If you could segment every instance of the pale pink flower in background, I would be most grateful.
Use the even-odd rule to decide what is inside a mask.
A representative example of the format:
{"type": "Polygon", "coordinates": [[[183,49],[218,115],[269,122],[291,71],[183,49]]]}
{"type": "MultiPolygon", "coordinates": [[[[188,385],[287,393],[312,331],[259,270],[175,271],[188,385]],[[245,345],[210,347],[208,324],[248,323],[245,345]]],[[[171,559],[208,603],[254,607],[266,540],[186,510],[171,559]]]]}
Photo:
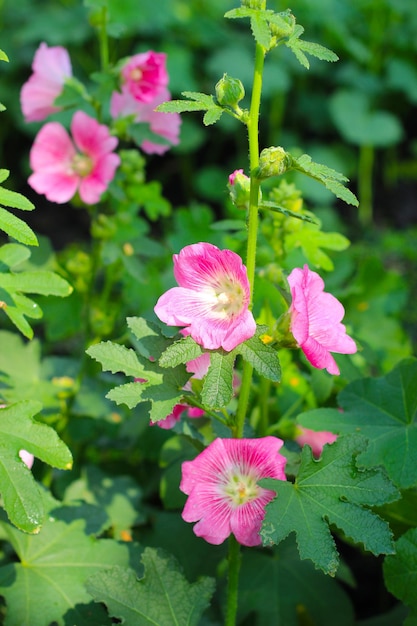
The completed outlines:
{"type": "Polygon", "coordinates": [[[143,102],[151,102],[168,83],[169,79],[166,67],[166,54],[152,51],[148,51],[140,54],[133,55],[123,67],[121,71],[122,87],[121,85],[122,92],[127,92],[132,95],[134,99],[143,102]]]}
{"type": "Polygon", "coordinates": [[[174,275],[179,286],[170,289],[159,298],[154,310],[160,320],[171,326],[183,326],[195,341],[206,349],[222,348],[227,351],[231,351],[238,345],[254,335],[256,328],[255,320],[249,310],[250,290],[246,269],[238,255],[231,250],[221,250],[210,243],[198,243],[184,247],[179,254],[174,255],[174,275]]]}
{"type": "Polygon", "coordinates": [[[221,544],[232,532],[238,542],[247,546],[261,545],[260,531],[265,512],[265,506],[276,496],[275,492],[261,487],[257,484],[260,479],[268,477],[286,481],[284,470],[287,459],[278,452],[283,444],[282,440],[272,436],[256,439],[216,439],[192,461],[187,461],[182,464],[182,477],[180,488],[188,497],[182,515],[183,519],[188,522],[197,522],[193,530],[196,535],[215,545],[221,544]]]}
{"type": "Polygon", "coordinates": [[[184,413],[191,418],[198,418],[205,414],[204,410],[200,409],[196,407],[191,407],[186,404],[178,404],[174,406],[171,414],[170,414],[165,418],[153,423],[164,429],[170,429],[174,427],[177,422],[179,422],[182,415],[184,413]]]}
{"type": "Polygon", "coordinates": [[[25,450],[20,450],[19,452],[19,456],[21,459],[29,469],[31,469],[33,465],[34,461],[34,455],[30,453],[25,450]]]}
{"type": "Polygon", "coordinates": [[[82,111],[77,111],[73,117],[71,125],[72,140],[62,125],[57,122],[46,123],[36,137],[30,153],[30,163],[33,173],[28,180],[29,185],[39,194],[44,194],[48,200],[59,203],[67,203],[78,191],[82,201],[89,205],[97,203],[113,178],[121,158],[113,152],[118,142],[117,138],[111,136],[108,127],[100,124],[93,118],[82,111]]]}
{"type": "Polygon", "coordinates": [[[311,447],[313,455],[316,458],[320,457],[325,444],[330,444],[337,440],[337,435],[328,431],[315,431],[301,426],[297,426],[297,431],[295,439],[301,447],[307,444],[311,447]]]}
{"type": "Polygon", "coordinates": [[[32,66],[33,73],[28,80],[22,87],[20,95],[21,108],[26,122],[30,122],[41,121],[51,114],[62,109],[54,105],[54,101],[61,93],[66,79],[72,76],[72,70],[70,58],[66,49],[60,46],[48,47],[46,43],[41,43],[35,54],[32,66]]]}
{"type": "Polygon", "coordinates": [[[289,311],[291,319],[290,329],[295,339],[309,361],[313,366],[319,369],[325,368],[330,374],[339,375],[340,371],[333,357],[330,352],[346,354],[351,354],[357,351],[356,345],[352,338],[347,335],[345,326],[340,323],[344,315],[344,309],[341,303],[331,294],[324,292],[324,283],[320,276],[305,265],[303,269],[297,268],[292,271],[288,278],[292,297],[292,303],[289,311]]]}
{"type": "Polygon", "coordinates": [[[149,102],[142,102],[137,100],[128,92],[121,93],[117,92],[113,92],[110,104],[110,114],[114,118],[133,116],[136,123],[148,123],[151,131],[156,134],[167,140],[170,143],[157,143],[156,139],[145,139],[140,146],[143,151],[148,154],[157,154],[161,155],[171,148],[171,146],[179,144],[179,136],[181,121],[179,113],[167,113],[155,111],[155,108],[160,104],[171,99],[170,92],[164,88],[149,102]]]}

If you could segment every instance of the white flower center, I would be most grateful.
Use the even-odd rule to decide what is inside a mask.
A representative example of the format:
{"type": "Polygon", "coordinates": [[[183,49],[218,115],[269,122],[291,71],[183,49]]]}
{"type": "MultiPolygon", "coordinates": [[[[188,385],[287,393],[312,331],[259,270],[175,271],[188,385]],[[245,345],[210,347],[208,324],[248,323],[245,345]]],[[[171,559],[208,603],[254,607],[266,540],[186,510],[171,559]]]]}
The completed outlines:
{"type": "Polygon", "coordinates": [[[232,317],[240,313],[243,307],[245,296],[244,290],[240,284],[232,281],[231,279],[226,277],[221,282],[215,290],[215,296],[216,302],[214,310],[219,313],[223,313],[225,317],[232,317]]]}
{"type": "Polygon", "coordinates": [[[130,80],[133,82],[138,82],[142,79],[143,73],[141,69],[137,67],[136,66],[130,73],[130,80]]]}
{"type": "Polygon", "coordinates": [[[233,469],[226,478],[226,481],[223,487],[223,492],[234,506],[238,506],[254,500],[260,495],[261,489],[256,482],[256,476],[249,474],[243,474],[239,469],[233,469]]]}
{"type": "Polygon", "coordinates": [[[93,168],[93,163],[91,158],[86,155],[78,154],[73,157],[71,164],[72,171],[81,177],[84,177],[90,174],[93,168]]]}

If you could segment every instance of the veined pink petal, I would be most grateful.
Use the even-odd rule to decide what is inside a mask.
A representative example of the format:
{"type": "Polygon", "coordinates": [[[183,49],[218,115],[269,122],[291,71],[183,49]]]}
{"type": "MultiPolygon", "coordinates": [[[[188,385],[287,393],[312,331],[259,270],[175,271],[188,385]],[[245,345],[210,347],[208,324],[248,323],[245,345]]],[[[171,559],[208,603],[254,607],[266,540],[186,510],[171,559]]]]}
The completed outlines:
{"type": "Polygon", "coordinates": [[[255,334],[256,326],[252,313],[248,309],[250,297],[249,284],[245,268],[239,256],[230,250],[219,250],[216,246],[206,243],[197,243],[183,248],[179,254],[174,256],[174,274],[179,286],[171,289],[161,296],[155,307],[155,314],[168,325],[185,326],[187,334],[206,349],[216,349],[220,347],[229,351],[255,334]]]}
{"type": "Polygon", "coordinates": [[[72,160],[76,153],[74,146],[67,132],[63,126],[57,122],[51,122],[44,125],[39,132],[36,137],[30,153],[30,165],[33,170],[43,169],[42,170],[65,172],[69,173],[72,160]]]}
{"type": "Polygon", "coordinates": [[[344,315],[344,309],[341,303],[331,294],[324,292],[324,282],[318,274],[312,271],[305,265],[303,269],[295,268],[287,278],[291,289],[292,303],[290,308],[291,322],[291,332],[307,358],[314,367],[325,369],[332,374],[339,374],[339,368],[330,352],[349,354],[355,353],[357,349],[356,345],[352,338],[347,335],[345,326],[341,322],[344,315]]]}
{"type": "Polygon", "coordinates": [[[190,522],[198,522],[194,527],[195,534],[216,545],[222,543],[232,532],[240,543],[249,546],[261,544],[259,533],[264,516],[266,504],[275,497],[275,493],[260,487],[257,483],[261,478],[270,477],[282,480],[286,479],[284,471],[286,459],[278,452],[284,442],[274,437],[266,437],[259,439],[216,439],[192,461],[185,461],[182,466],[182,477],[180,488],[188,497],[182,515],[184,520],[190,522]]]}
{"type": "Polygon", "coordinates": [[[26,122],[41,121],[51,114],[61,109],[54,105],[54,101],[61,92],[66,78],[72,76],[72,69],[70,59],[67,50],[59,46],[53,47],[48,47],[45,43],[41,43],[35,54],[32,66],[33,72],[29,79],[22,87],[20,95],[21,107],[26,122]]]}

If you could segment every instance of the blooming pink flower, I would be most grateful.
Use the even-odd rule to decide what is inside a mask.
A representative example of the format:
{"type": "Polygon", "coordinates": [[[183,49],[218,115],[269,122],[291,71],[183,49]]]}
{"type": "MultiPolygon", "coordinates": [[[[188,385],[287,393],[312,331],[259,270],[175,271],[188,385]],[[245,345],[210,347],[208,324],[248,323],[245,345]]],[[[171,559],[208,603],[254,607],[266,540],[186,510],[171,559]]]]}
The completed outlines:
{"type": "Polygon", "coordinates": [[[137,100],[128,92],[121,93],[117,92],[113,92],[110,104],[110,113],[113,118],[124,117],[133,115],[136,123],[148,123],[151,131],[167,140],[170,143],[158,143],[154,140],[145,139],[141,144],[141,149],[148,154],[162,154],[169,150],[171,146],[179,144],[179,132],[181,123],[181,119],[179,113],[167,113],[155,111],[155,108],[160,104],[171,99],[170,92],[166,88],[159,92],[151,102],[141,102],[137,100]]]}
{"type": "Polygon", "coordinates": [[[143,102],[151,102],[168,83],[168,74],[166,68],[166,54],[152,51],[138,54],[131,57],[121,70],[122,86],[122,91],[130,93],[134,99],[143,102]]]}
{"type": "Polygon", "coordinates": [[[300,446],[309,445],[312,450],[313,456],[317,458],[321,455],[324,445],[333,443],[337,439],[337,435],[328,431],[314,431],[310,429],[299,426],[297,426],[297,433],[295,439],[300,446]]]}
{"type": "Polygon", "coordinates": [[[305,265],[303,269],[296,268],[291,273],[288,278],[292,296],[292,303],[289,310],[291,318],[290,328],[293,335],[306,357],[314,367],[321,369],[325,368],[331,374],[339,375],[340,371],[333,357],[330,352],[349,354],[355,353],[357,349],[355,342],[347,335],[345,326],[340,323],[344,315],[344,309],[341,303],[331,294],[324,292],[324,282],[318,274],[312,271],[305,265]]]}
{"type": "Polygon", "coordinates": [[[257,483],[262,478],[270,477],[281,480],[286,480],[284,471],[286,460],[278,451],[284,443],[280,439],[269,436],[258,439],[216,439],[192,461],[187,461],[182,464],[182,477],[180,488],[188,497],[182,515],[183,519],[188,522],[198,522],[194,527],[194,533],[213,545],[221,544],[232,532],[239,543],[248,546],[260,545],[261,541],[259,534],[265,513],[265,505],[275,497],[275,492],[260,487],[257,483]]]}
{"type": "Polygon", "coordinates": [[[33,72],[27,82],[23,85],[20,95],[21,108],[26,122],[41,121],[51,114],[61,109],[53,104],[55,100],[62,91],[63,85],[66,79],[72,76],[72,71],[71,62],[67,50],[61,46],[49,47],[44,43],[41,43],[35,54],[32,66],[33,72]]]}
{"type": "Polygon", "coordinates": [[[56,122],[52,122],[45,124],[36,137],[30,153],[30,164],[34,173],[29,177],[28,182],[37,193],[45,195],[48,200],[59,203],[64,203],[70,200],[78,190],[82,202],[89,204],[97,203],[113,178],[120,161],[120,157],[112,152],[118,144],[117,138],[111,136],[107,126],[99,124],[96,120],[82,111],[77,111],[73,117],[71,125],[72,140],[62,125],[56,122]]]}
{"type": "Polygon", "coordinates": [[[230,351],[240,344],[254,335],[256,328],[255,320],[249,310],[250,292],[246,269],[238,255],[231,250],[221,250],[210,243],[198,243],[184,247],[178,255],[174,255],[174,274],[179,286],[169,290],[159,298],[154,310],[157,316],[165,323],[172,326],[186,326],[185,331],[199,344],[208,349],[216,349],[222,347],[225,351],[230,351]]]}

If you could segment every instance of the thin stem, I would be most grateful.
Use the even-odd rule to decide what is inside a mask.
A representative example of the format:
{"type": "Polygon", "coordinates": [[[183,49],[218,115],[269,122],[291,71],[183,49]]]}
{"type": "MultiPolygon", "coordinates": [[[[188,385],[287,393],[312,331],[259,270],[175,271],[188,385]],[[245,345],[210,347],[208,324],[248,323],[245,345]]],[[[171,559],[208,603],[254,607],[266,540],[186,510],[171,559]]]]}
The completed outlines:
{"type": "Polygon", "coordinates": [[[239,573],[241,560],[240,545],[232,534],[229,538],[229,547],[228,560],[229,564],[228,573],[227,603],[226,610],[225,626],[235,626],[238,604],[238,591],[239,573]]]}
{"type": "Polygon", "coordinates": [[[372,187],[373,171],[375,151],[373,146],[368,145],[360,146],[358,170],[358,184],[359,206],[359,219],[362,226],[370,225],[372,221],[373,211],[373,192],[372,187]]]}
{"type": "MultiPolygon", "coordinates": [[[[252,306],[256,263],[256,253],[257,243],[259,206],[259,182],[254,174],[259,164],[259,118],[265,50],[261,45],[256,44],[253,86],[249,116],[247,125],[248,129],[248,134],[251,182],[248,221],[248,232],[246,264],[250,291],[250,307],[252,306]]],[[[233,430],[233,436],[239,438],[243,437],[244,425],[248,407],[252,380],[253,368],[249,363],[245,362],[243,368],[242,380],[236,417],[235,426],[233,430]]]]}
{"type": "Polygon", "coordinates": [[[109,48],[108,44],[107,23],[107,8],[103,6],[101,12],[101,17],[99,29],[100,58],[101,66],[101,70],[104,71],[108,68],[109,62],[109,48]]]}

